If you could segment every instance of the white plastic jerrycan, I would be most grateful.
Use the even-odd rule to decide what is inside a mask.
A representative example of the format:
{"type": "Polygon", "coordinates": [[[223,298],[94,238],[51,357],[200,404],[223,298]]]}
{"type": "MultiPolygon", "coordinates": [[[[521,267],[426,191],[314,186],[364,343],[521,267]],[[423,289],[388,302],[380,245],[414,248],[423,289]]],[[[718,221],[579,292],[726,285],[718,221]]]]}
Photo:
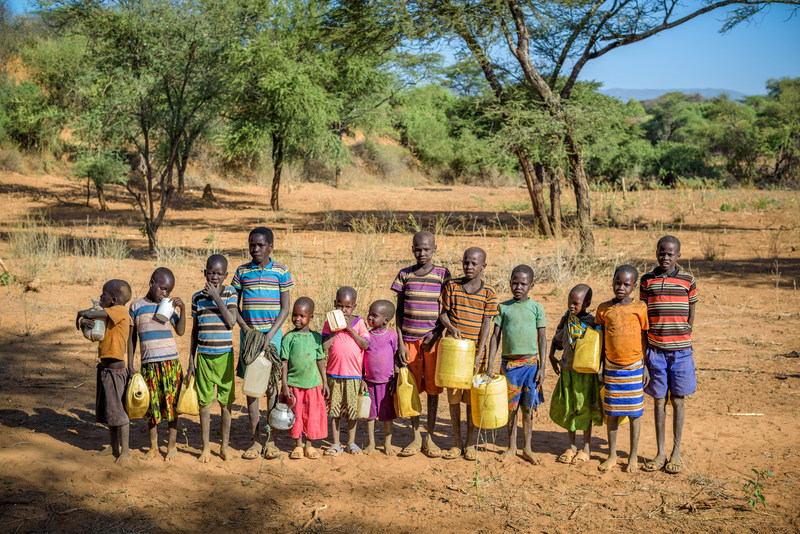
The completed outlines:
{"type": "MultiPolygon", "coordinates": [[[[91,341],[98,342],[103,340],[106,329],[106,319],[95,319],[94,324],[92,328],[84,328],[82,332],[85,338],[91,341]]],[[[103,308],[100,305],[99,301],[93,301],[93,305],[92,310],[99,310],[103,308]]]]}
{"type": "Polygon", "coordinates": [[[260,397],[266,392],[269,382],[272,367],[272,363],[265,355],[263,350],[253,362],[246,367],[242,389],[242,392],[249,397],[260,397]]]}

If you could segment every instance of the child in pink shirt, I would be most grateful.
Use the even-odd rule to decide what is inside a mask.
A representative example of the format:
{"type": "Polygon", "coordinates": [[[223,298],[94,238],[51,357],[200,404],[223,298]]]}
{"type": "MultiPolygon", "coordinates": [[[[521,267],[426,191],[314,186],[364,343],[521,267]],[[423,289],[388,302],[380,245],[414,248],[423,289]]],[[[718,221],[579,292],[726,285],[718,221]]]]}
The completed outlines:
{"type": "Polygon", "coordinates": [[[365,350],[369,347],[369,331],[365,322],[361,317],[353,315],[356,306],[357,294],[353,287],[345,286],[336,291],[335,308],[342,311],[347,325],[344,329],[332,333],[330,326],[326,320],[321,333],[323,337],[323,349],[329,353],[326,371],[329,390],[328,411],[332,423],[333,445],[325,451],[326,455],[335,456],[344,451],[340,442],[340,417],[346,414],[348,429],[348,451],[352,454],[360,454],[361,450],[355,443],[358,395],[361,388],[365,350]]]}

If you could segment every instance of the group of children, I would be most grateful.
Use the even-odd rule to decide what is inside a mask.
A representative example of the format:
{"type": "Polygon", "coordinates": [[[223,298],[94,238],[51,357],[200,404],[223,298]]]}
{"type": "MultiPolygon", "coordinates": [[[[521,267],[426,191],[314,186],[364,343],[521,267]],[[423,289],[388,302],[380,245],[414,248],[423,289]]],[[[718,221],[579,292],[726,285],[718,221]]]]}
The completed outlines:
{"type": "MultiPolygon", "coordinates": [[[[191,352],[187,374],[196,378],[203,446],[199,461],[210,461],[209,433],[211,405],[216,397],[221,407],[222,433],[220,456],[227,460],[232,406],[235,397],[234,374],[243,377],[247,366],[241,355],[235,367],[231,332],[238,323],[243,338],[251,328],[264,333],[264,347],[272,343],[282,363],[280,389],[266,393],[271,408],[279,392],[296,416],[289,435],[296,440],[290,459],[321,457],[312,442],[328,437],[328,417],[331,421],[331,444],[325,455],[372,453],[375,449],[375,419],[383,422],[385,454],[394,454],[391,441],[394,418],[393,379],[404,365],[427,396],[427,435],[422,439],[419,416],[410,418],[414,438],[399,454],[474,460],[477,456],[469,390],[446,388],[453,435],[452,447],[444,451],[433,440],[440,394],[445,391],[435,381],[438,341],[446,335],[475,342],[474,372],[494,377],[494,362],[500,349],[502,373],[508,382],[509,447],[498,459],[503,460],[517,456],[517,411],[522,410],[523,458],[534,464],[540,463],[531,446],[532,411],[543,403],[544,357],[547,352],[546,319],[542,306],[528,297],[534,283],[534,272],[528,265],[515,266],[510,277],[511,299],[498,304],[497,291],[482,280],[487,254],[477,246],[466,249],[462,261],[463,277],[453,278],[447,268],[434,265],[435,240],[431,232],[417,232],[411,241],[415,264],[400,270],[390,288],[396,295],[396,305],[384,299],[370,303],[366,320],[356,315],[357,293],[353,287],[340,287],[336,293],[333,306],[344,315],[345,328],[333,329],[326,319],[320,334],[310,329],[316,305],[308,296],[289,301],[293,282],[288,269],[271,259],[275,238],[270,230],[260,226],[249,233],[250,262],[237,268],[231,286],[225,285],[228,261],[219,253],[208,258],[205,271],[206,286],[191,297],[191,352]],[[363,452],[354,441],[359,399],[367,393],[371,402],[367,424],[369,444],[363,452]],[[348,426],[346,447],[339,441],[342,416],[348,426]],[[466,404],[466,437],[462,440],[461,405],[466,404]],[[284,335],[282,326],[291,313],[292,330],[284,335]]],[[[588,313],[593,289],[582,283],[571,289],[548,355],[558,379],[550,405],[550,419],[568,431],[569,447],[557,461],[576,464],[589,460],[592,429],[607,417],[609,456],[599,467],[604,471],[616,465],[616,432],[623,416],[630,420],[631,443],[627,471],[638,471],[637,450],[644,391],[654,397],[658,453],[643,469],[676,473],[681,471],[680,445],[685,396],[693,393],[696,385],[690,340],[697,294],[694,278],[679,267],[680,243],[674,236],[664,236],[657,244],[658,267],[640,279],[640,300],[631,297],[639,277],[635,267],[622,264],[613,275],[613,298],[599,305],[594,316],[588,313]],[[603,330],[602,368],[599,373],[576,372],[572,367],[573,350],[588,328],[603,330]],[[674,447],[668,461],[664,446],[665,407],[668,400],[674,408],[674,447]],[[583,449],[577,451],[576,431],[584,431],[583,449]]],[[[183,381],[174,334],[185,334],[186,308],[180,298],[170,296],[176,282],[171,271],[160,266],[151,276],[148,293],[125,308],[132,291],[124,280],[112,280],[104,284],[100,309],[78,311],[77,326],[86,329],[96,318],[107,320],[107,332],[98,349],[97,418],[110,427],[111,451],[120,463],[129,460],[129,420],[122,403],[126,384],[135,371],[135,347],[140,343],[141,371],[152,398],[146,415],[150,432],[150,448],[144,459],[158,457],[157,428],[162,419],[169,425],[167,460],[176,458],[177,414],[174,407],[183,381]],[[176,312],[164,323],[156,319],[156,310],[162,299],[170,299],[176,312]]],[[[253,441],[243,458],[276,457],[280,454],[268,431],[266,444],[261,441],[259,398],[246,397],[253,441]]]]}

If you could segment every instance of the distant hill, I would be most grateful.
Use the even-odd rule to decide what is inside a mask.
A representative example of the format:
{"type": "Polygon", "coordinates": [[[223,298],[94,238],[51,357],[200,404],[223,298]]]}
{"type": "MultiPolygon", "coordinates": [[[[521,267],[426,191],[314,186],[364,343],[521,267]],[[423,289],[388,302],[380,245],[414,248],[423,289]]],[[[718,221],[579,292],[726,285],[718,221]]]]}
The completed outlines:
{"type": "Polygon", "coordinates": [[[748,96],[738,91],[723,89],[715,89],[711,88],[699,89],[638,89],[610,88],[599,90],[603,94],[614,97],[626,102],[631,99],[641,101],[654,99],[664,94],[671,92],[680,92],[686,94],[698,94],[705,98],[712,98],[727,93],[732,100],[738,100],[748,96]]]}

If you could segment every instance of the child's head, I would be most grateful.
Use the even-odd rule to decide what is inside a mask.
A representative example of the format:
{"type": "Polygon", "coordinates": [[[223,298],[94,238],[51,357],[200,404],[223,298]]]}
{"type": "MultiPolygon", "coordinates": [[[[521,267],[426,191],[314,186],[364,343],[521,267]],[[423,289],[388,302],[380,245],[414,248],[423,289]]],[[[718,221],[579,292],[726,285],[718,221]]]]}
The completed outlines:
{"type": "Polygon", "coordinates": [[[635,287],[638,279],[638,270],[631,265],[624,264],[618,267],[615,271],[612,285],[615,296],[618,300],[622,300],[628,297],[635,287]]]}
{"type": "Polygon", "coordinates": [[[149,285],[149,290],[147,295],[149,299],[155,302],[159,302],[163,299],[169,297],[175,285],[175,279],[171,270],[165,267],[159,267],[152,273],[149,285]]]}
{"type": "Polygon", "coordinates": [[[220,254],[212,254],[207,260],[206,266],[204,273],[207,282],[218,288],[223,284],[227,275],[227,269],[228,263],[226,257],[220,254]]]}
{"type": "Polygon", "coordinates": [[[265,227],[256,227],[249,233],[249,251],[252,259],[257,265],[269,258],[274,246],[274,239],[273,232],[269,229],[265,227]]]}
{"type": "Polygon", "coordinates": [[[465,250],[462,261],[462,266],[465,278],[468,280],[479,278],[482,271],[486,266],[486,254],[484,250],[478,247],[471,247],[465,250]]]}
{"type": "Polygon", "coordinates": [[[347,286],[343,286],[337,290],[334,306],[337,309],[341,310],[345,317],[350,317],[355,310],[357,298],[357,293],[354,288],[347,286]]]}
{"type": "Polygon", "coordinates": [[[665,235],[659,239],[657,244],[656,257],[659,265],[663,271],[668,272],[672,270],[681,256],[680,253],[681,244],[677,237],[670,235],[665,235]]]}
{"type": "Polygon", "coordinates": [[[307,327],[314,315],[315,304],[313,300],[308,297],[300,297],[295,301],[292,312],[292,322],[296,329],[301,330],[305,329],[307,327]]]}
{"type": "Polygon", "coordinates": [[[591,304],[592,296],[592,291],[591,287],[585,284],[578,284],[571,289],[568,298],[568,310],[571,315],[582,315],[591,304]]]}
{"type": "Polygon", "coordinates": [[[395,311],[395,306],[391,301],[385,300],[377,300],[371,304],[368,312],[367,321],[368,324],[371,329],[377,329],[383,327],[394,317],[395,311]]]}
{"type": "Polygon", "coordinates": [[[421,231],[414,234],[412,241],[412,252],[416,260],[418,265],[425,265],[430,262],[437,248],[435,242],[435,237],[431,232],[425,231],[421,231]]]}
{"type": "Polygon", "coordinates": [[[527,265],[522,264],[515,267],[512,271],[510,281],[510,287],[515,301],[522,301],[528,299],[528,294],[534,285],[534,274],[532,269],[527,265]]]}
{"type": "Polygon", "coordinates": [[[118,279],[112,279],[104,284],[102,293],[100,299],[100,305],[104,308],[111,307],[117,305],[124,305],[130,300],[132,293],[130,286],[126,281],[118,279]]]}

